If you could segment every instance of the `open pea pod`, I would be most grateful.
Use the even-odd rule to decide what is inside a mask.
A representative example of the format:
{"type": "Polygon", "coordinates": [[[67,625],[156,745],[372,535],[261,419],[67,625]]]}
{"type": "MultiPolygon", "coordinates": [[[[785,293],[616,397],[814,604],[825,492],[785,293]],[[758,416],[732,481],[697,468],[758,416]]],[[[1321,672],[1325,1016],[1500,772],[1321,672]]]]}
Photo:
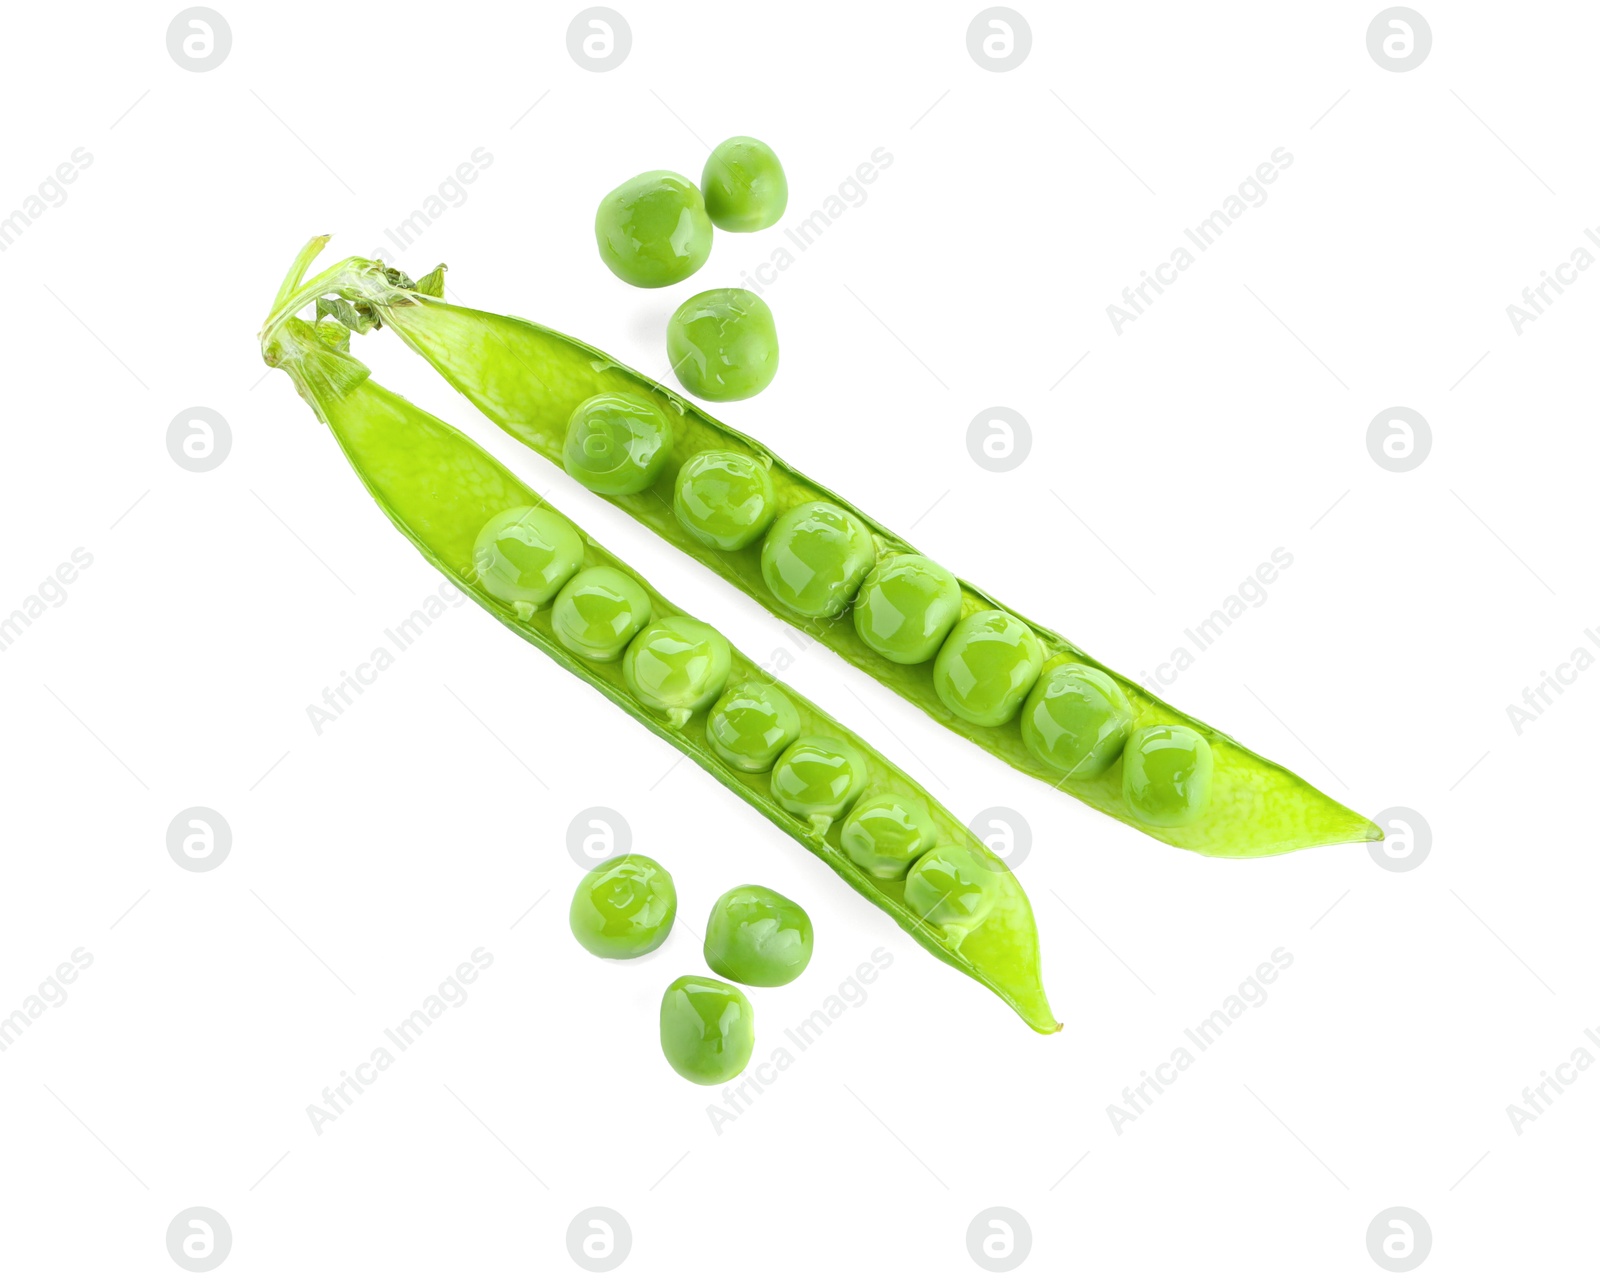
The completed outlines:
{"type": "Polygon", "coordinates": [[[261,337],[266,363],[284,369],[332,432],[360,479],[387,516],[443,574],[497,619],[684,753],[818,857],[935,956],[991,989],[1039,1033],[1060,1031],[1041,985],[1038,940],[1030,902],[1010,870],[914,780],[829,714],[770,676],[704,624],[690,619],[559,513],[468,437],[372,381],[368,370],[343,349],[349,334],[332,321],[312,322],[281,316],[261,337]],[[911,798],[931,828],[923,833],[928,873],[889,879],[868,873],[844,851],[842,835],[859,808],[877,797],[911,798]],[[753,748],[732,733],[719,755],[707,734],[713,719],[728,732],[727,701],[740,689],[746,701],[783,712],[753,748]],[[769,758],[728,764],[743,746],[769,758]],[[832,792],[841,760],[848,785],[832,792]]]}
{"type": "MultiPolygon", "coordinates": [[[[320,297],[352,328],[388,325],[492,421],[676,546],[948,727],[1009,764],[1166,843],[1215,857],[1257,857],[1315,846],[1383,839],[1377,826],[1303,780],[1101,664],[1059,634],[1008,610],[988,594],[920,557],[910,544],[843,499],[783,463],[769,450],[603,352],[532,322],[443,302],[441,266],[419,286],[381,263],[349,258],[311,281],[287,300],[294,308],[320,297]],[[589,412],[587,441],[619,451],[602,433],[638,431],[638,421],[614,412],[618,397],[666,425],[667,452],[640,488],[621,493],[590,475],[569,441],[569,422],[589,412]],[[758,536],[742,541],[697,521],[682,498],[751,478],[770,507],[758,536]],[[783,573],[819,549],[833,557],[834,592],[812,599],[786,588],[783,573]],[[862,622],[873,601],[892,621],[908,608],[920,609],[927,644],[905,646],[862,622]],[[594,416],[595,397],[607,397],[613,412],[594,416]]],[[[641,442],[624,437],[623,453],[641,442]]]]}

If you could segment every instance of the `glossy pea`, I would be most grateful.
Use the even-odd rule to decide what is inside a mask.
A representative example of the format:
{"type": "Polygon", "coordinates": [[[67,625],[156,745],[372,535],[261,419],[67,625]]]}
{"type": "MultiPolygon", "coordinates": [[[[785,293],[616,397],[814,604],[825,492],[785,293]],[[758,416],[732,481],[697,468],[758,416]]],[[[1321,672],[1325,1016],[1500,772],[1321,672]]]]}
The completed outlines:
{"type": "Polygon", "coordinates": [[[711,705],[721,695],[731,670],[731,650],[725,638],[711,626],[681,614],[652,622],[631,641],[623,657],[624,681],[637,700],[645,706],[664,715],[673,726],[680,727],[695,713],[711,705]]]}
{"type": "Polygon", "coordinates": [[[608,496],[636,494],[654,484],[664,468],[671,452],[672,430],[660,409],[642,397],[618,393],[601,393],[578,403],[569,418],[562,452],[565,470],[592,492],[608,496]]]}
{"type": "Polygon", "coordinates": [[[916,800],[898,793],[886,792],[865,798],[851,810],[841,831],[840,842],[845,853],[854,863],[876,879],[893,881],[905,879],[910,866],[937,843],[937,833],[925,806],[916,800]]]}
{"type": "Polygon", "coordinates": [[[613,568],[602,566],[581,570],[564,585],[555,600],[551,615],[551,628],[557,640],[568,650],[595,661],[610,662],[620,657],[633,637],[650,621],[651,607],[647,593],[635,579],[613,568]]]}
{"type": "Polygon", "coordinates": [[[1044,672],[1028,695],[1022,711],[1021,730],[1025,744],[1039,760],[1062,771],[1068,777],[1086,779],[1095,777],[1107,770],[1122,752],[1133,721],[1133,709],[1118,683],[1105,672],[1077,663],[1063,663],[1044,672]]]}
{"type": "Polygon", "coordinates": [[[587,873],[579,883],[569,910],[569,925],[576,940],[593,955],[611,959],[630,959],[652,952],[665,941],[675,920],[677,900],[673,878],[659,863],[643,855],[631,854],[607,860],[587,873]]]}
{"type": "Polygon", "coordinates": [[[710,253],[713,231],[700,190],[686,178],[669,171],[651,171],[629,179],[602,198],[595,217],[595,234],[602,262],[619,278],[636,287],[653,288],[675,284],[689,277],[703,265],[710,253]]]}
{"type": "Polygon", "coordinates": [[[756,395],[771,383],[779,367],[779,349],[774,316],[764,300],[743,288],[718,288],[694,295],[677,308],[667,325],[667,347],[669,362],[683,386],[692,394],[710,401],[739,401],[756,395]]]}
{"type": "Polygon", "coordinates": [[[695,1084],[710,1085],[723,1083],[738,1075],[748,1063],[754,1046],[753,1014],[747,998],[737,988],[717,979],[686,975],[673,982],[665,991],[660,1008],[660,1041],[664,1056],[678,1074],[695,1084]]]}
{"type": "Polygon", "coordinates": [[[831,502],[815,501],[799,504],[776,518],[762,545],[761,564],[763,580],[780,603],[806,617],[828,617],[837,615],[850,604],[874,563],[876,551],[869,528],[857,517],[831,502]]]}
{"type": "Polygon", "coordinates": [[[1123,796],[1133,814],[1151,826],[1176,827],[1188,825],[1204,812],[1210,797],[1214,760],[1210,743],[1194,729],[1180,725],[1140,727],[1130,735],[1123,753],[1123,796]]]}
{"type": "Polygon", "coordinates": [[[706,929],[703,950],[706,962],[719,976],[750,986],[767,987],[783,986],[801,975],[809,963],[813,949],[813,926],[805,910],[787,897],[763,886],[743,885],[724,893],[712,907],[706,929]]]}
{"type": "Polygon", "coordinates": [[[740,136],[727,139],[713,149],[703,169],[701,186],[708,215],[717,228],[734,232],[754,232],[774,225],[786,209],[788,191],[786,177],[776,154],[768,145],[752,137],[740,136]]]}
{"type": "Polygon", "coordinates": [[[1005,724],[1014,716],[1040,673],[1044,657],[1042,646],[1029,627],[1018,618],[999,610],[984,610],[962,619],[954,628],[937,655],[933,671],[935,692],[945,707],[955,715],[972,724],[989,727],[1005,724]]]}
{"type": "Polygon", "coordinates": [[[900,554],[879,561],[867,575],[855,600],[853,619],[858,636],[870,649],[888,660],[902,664],[917,664],[934,657],[959,618],[962,599],[960,584],[952,573],[922,555],[900,554]]]}
{"type": "Polygon", "coordinates": [[[744,682],[727,689],[713,707],[707,719],[707,740],[713,751],[725,763],[743,772],[762,773],[769,771],[780,753],[799,737],[800,715],[787,695],[771,684],[744,682]]]}
{"type": "Polygon", "coordinates": [[[770,776],[772,795],[786,812],[808,820],[815,835],[823,835],[837,818],[848,810],[865,787],[867,776],[865,760],[856,748],[839,740],[817,736],[805,736],[797,740],[781,754],[770,776]]]}
{"type": "Polygon", "coordinates": [[[944,845],[931,850],[918,859],[908,873],[904,891],[906,904],[927,922],[943,929],[954,937],[963,937],[983,921],[993,907],[998,877],[997,872],[966,847],[955,845],[944,845]]]}
{"type": "Polygon", "coordinates": [[[767,468],[755,460],[731,451],[712,450],[699,453],[686,460],[679,471],[674,488],[674,511],[680,525],[701,543],[720,550],[738,550],[755,541],[767,530],[775,514],[774,487],[767,468]]]}
{"type": "Polygon", "coordinates": [[[522,506],[501,511],[484,524],[474,541],[473,562],[478,584],[490,595],[513,606],[524,620],[548,602],[578,569],[584,554],[583,539],[575,527],[561,515],[546,507],[522,506]]]}

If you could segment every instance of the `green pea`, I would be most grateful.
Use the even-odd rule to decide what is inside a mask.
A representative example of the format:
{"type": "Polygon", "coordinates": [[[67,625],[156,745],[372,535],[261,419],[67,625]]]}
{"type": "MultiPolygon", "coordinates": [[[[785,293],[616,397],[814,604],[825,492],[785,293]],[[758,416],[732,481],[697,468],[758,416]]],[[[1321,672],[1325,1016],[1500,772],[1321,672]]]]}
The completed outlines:
{"type": "Polygon", "coordinates": [[[1133,708],[1115,679],[1100,670],[1076,663],[1065,663],[1046,670],[1028,695],[1022,711],[1021,730],[1025,744],[1038,759],[1073,778],[1094,778],[1104,772],[1122,752],[1132,724],[1133,708]]]}
{"type": "Polygon", "coordinates": [[[710,625],[679,614],[650,624],[633,639],[623,657],[623,673],[626,684],[641,704],[664,714],[674,727],[682,727],[694,713],[711,705],[722,692],[731,670],[731,651],[726,639],[710,625]]]}
{"type": "Polygon", "coordinates": [[[660,1041],[665,1058],[678,1074],[695,1084],[708,1085],[721,1084],[737,1076],[749,1062],[754,1046],[753,1012],[747,998],[737,988],[716,979],[686,975],[673,982],[665,991],[660,1008],[660,1041]]]}
{"type": "Polygon", "coordinates": [[[667,347],[670,364],[683,386],[692,394],[711,401],[741,400],[756,395],[770,384],[778,369],[779,349],[774,319],[770,307],[755,294],[742,288],[718,288],[694,295],[677,308],[667,325],[667,347]]]}
{"type": "Polygon", "coordinates": [[[799,504],[779,516],[764,540],[761,555],[762,577],[780,603],[807,617],[834,617],[850,604],[875,561],[876,549],[869,529],[859,518],[831,502],[816,501],[799,504]]]}
{"type": "Polygon", "coordinates": [[[962,600],[960,584],[952,573],[922,555],[900,554],[881,560],[868,574],[857,597],[853,615],[856,631],[862,641],[878,655],[900,664],[917,664],[934,657],[959,617],[962,600]]]}
{"type": "Polygon", "coordinates": [[[672,876],[658,863],[643,855],[626,855],[603,862],[582,877],[569,910],[569,924],[574,937],[588,952],[607,959],[632,959],[657,949],[667,938],[675,919],[677,900],[672,876]]]}
{"type": "Polygon", "coordinates": [[[601,566],[582,570],[567,582],[555,599],[551,616],[551,628],[557,639],[568,650],[595,661],[610,662],[620,657],[633,637],[650,619],[651,607],[647,593],[635,579],[616,569],[601,566]]]}
{"type": "Polygon", "coordinates": [[[687,178],[669,171],[650,171],[626,181],[602,198],[595,217],[595,231],[601,260],[618,278],[637,287],[654,288],[680,283],[699,269],[710,254],[713,231],[700,191],[687,178]]]}
{"type": "Polygon", "coordinates": [[[1123,755],[1123,797],[1135,816],[1151,826],[1176,827],[1188,825],[1203,812],[1209,800],[1214,766],[1213,751],[1208,741],[1190,726],[1149,726],[1135,730],[1128,739],[1123,755]]]}
{"type": "Polygon", "coordinates": [[[713,149],[703,169],[701,185],[708,216],[719,229],[735,232],[754,232],[773,226],[784,213],[788,192],[786,178],[780,162],[771,148],[757,139],[740,136],[727,139],[713,149]]]}
{"type": "Polygon", "coordinates": [[[792,701],[773,684],[746,682],[729,688],[712,708],[707,720],[707,740],[714,753],[731,767],[747,772],[764,773],[771,769],[778,755],[800,735],[800,716],[792,701]]]}
{"type": "Polygon", "coordinates": [[[725,892],[712,907],[704,940],[704,956],[708,965],[722,977],[751,986],[774,987],[785,985],[801,975],[811,959],[813,948],[813,926],[805,910],[788,898],[763,886],[745,885],[725,892]]]}
{"type": "Polygon", "coordinates": [[[807,735],[797,740],[781,754],[771,774],[770,783],[773,796],[787,813],[808,819],[814,835],[824,835],[837,817],[846,812],[865,787],[867,779],[865,760],[856,748],[839,740],[807,735]]]}
{"type": "Polygon", "coordinates": [[[712,450],[693,455],[681,466],[675,483],[674,512],[681,526],[699,541],[718,550],[739,550],[758,539],[771,523],[775,512],[774,487],[767,468],[756,460],[731,451],[712,450]]]}
{"type": "Polygon", "coordinates": [[[904,894],[906,905],[929,923],[938,926],[954,938],[962,939],[986,918],[994,904],[999,873],[964,846],[944,845],[930,851],[917,860],[907,875],[904,894]]]}
{"type": "Polygon", "coordinates": [[[956,625],[934,660],[934,688],[944,707],[968,723],[988,727],[1005,724],[1014,716],[1041,671],[1044,649],[1027,624],[1001,610],[986,610],[967,616],[956,625]]]}
{"type": "Polygon", "coordinates": [[[654,484],[665,466],[672,446],[672,431],[660,408],[641,397],[618,393],[603,393],[589,397],[575,407],[568,421],[563,450],[563,464],[567,472],[592,492],[611,497],[638,493],[654,484]]]}
{"type": "Polygon", "coordinates": [[[897,793],[886,792],[862,800],[850,813],[841,831],[840,844],[848,857],[875,879],[892,881],[904,879],[913,862],[936,844],[937,833],[925,806],[913,799],[897,793]]]}
{"type": "Polygon", "coordinates": [[[486,522],[475,539],[473,558],[478,584],[490,595],[511,605],[524,620],[546,604],[578,569],[584,554],[584,541],[575,527],[565,517],[546,507],[522,506],[503,510],[486,522]]]}

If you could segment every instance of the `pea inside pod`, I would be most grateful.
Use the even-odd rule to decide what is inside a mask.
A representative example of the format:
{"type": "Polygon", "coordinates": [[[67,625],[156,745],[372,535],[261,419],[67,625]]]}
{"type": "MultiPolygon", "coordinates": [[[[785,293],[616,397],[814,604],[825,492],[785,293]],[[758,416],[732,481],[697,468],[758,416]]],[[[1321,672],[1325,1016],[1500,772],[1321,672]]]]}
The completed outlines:
{"type": "Polygon", "coordinates": [[[850,813],[841,832],[840,843],[851,860],[877,880],[904,880],[912,863],[936,844],[937,834],[926,808],[917,800],[899,793],[885,792],[864,798],[850,813]]]}
{"type": "Polygon", "coordinates": [[[583,540],[568,520],[548,507],[520,506],[500,511],[483,525],[474,543],[473,560],[478,580],[486,592],[509,604],[525,618],[549,602],[582,563],[583,540]]]}
{"type": "Polygon", "coordinates": [[[559,642],[573,652],[595,661],[610,662],[620,657],[631,640],[650,620],[651,610],[648,594],[636,580],[614,568],[598,566],[577,572],[557,595],[552,611],[551,628],[559,642]]]}
{"type": "Polygon", "coordinates": [[[771,683],[744,682],[729,688],[716,703],[707,719],[707,738],[712,749],[725,763],[744,772],[763,773],[771,769],[780,753],[800,735],[800,716],[791,699],[771,683]]]}
{"type": "Polygon", "coordinates": [[[675,483],[674,512],[681,527],[703,545],[720,550],[738,550],[757,540],[770,525],[775,515],[775,491],[768,470],[757,461],[732,452],[711,450],[695,454],[681,466],[675,483]]]}
{"type": "Polygon", "coordinates": [[[1048,669],[1028,694],[1022,713],[1022,737],[1036,758],[1062,771],[1065,777],[1093,778],[1105,772],[1123,751],[1133,722],[1133,711],[1128,699],[1113,679],[1100,670],[1068,662],[1048,669]]]}
{"type": "Polygon", "coordinates": [[[633,639],[623,657],[623,672],[629,688],[641,703],[663,715],[677,728],[715,701],[727,683],[731,667],[730,648],[724,636],[703,622],[679,615],[650,624],[633,639]]]}
{"type": "Polygon", "coordinates": [[[592,492],[608,496],[622,496],[641,492],[655,483],[668,461],[672,444],[672,430],[658,407],[643,397],[621,393],[602,393],[585,399],[574,408],[568,422],[563,454],[566,471],[592,492]]]}
{"type": "Polygon", "coordinates": [[[876,552],[870,532],[859,519],[835,504],[820,501],[801,504],[781,514],[768,532],[762,546],[761,569],[765,583],[779,602],[807,617],[833,617],[847,608],[874,563],[876,552]]]}
{"type": "Polygon", "coordinates": [[[998,876],[991,864],[967,848],[955,845],[944,845],[929,851],[911,867],[905,882],[905,899],[908,905],[930,923],[938,926],[954,937],[962,937],[980,924],[993,907],[998,876]]]}
{"type": "Polygon", "coordinates": [[[903,554],[885,558],[873,567],[863,582],[852,612],[856,633],[867,646],[880,656],[900,665],[918,664],[934,657],[959,618],[963,598],[958,580],[947,570],[921,555],[903,554]]]}
{"type": "Polygon", "coordinates": [[[1132,732],[1123,754],[1123,795],[1128,804],[1145,821],[1158,826],[1181,826],[1193,821],[1209,802],[1214,766],[1212,750],[1207,740],[1189,726],[1146,726],[1132,732]]]}
{"type": "Polygon", "coordinates": [[[867,773],[865,760],[856,748],[843,741],[808,735],[799,739],[783,752],[773,769],[770,782],[773,797],[784,810],[808,821],[816,834],[824,835],[837,818],[848,810],[866,785],[867,773]]]}
{"type": "Polygon", "coordinates": [[[963,619],[954,627],[934,662],[934,688],[945,707],[963,720],[986,728],[1006,724],[1014,717],[1041,671],[1044,650],[1030,628],[1018,618],[999,610],[985,610],[963,619]]]}

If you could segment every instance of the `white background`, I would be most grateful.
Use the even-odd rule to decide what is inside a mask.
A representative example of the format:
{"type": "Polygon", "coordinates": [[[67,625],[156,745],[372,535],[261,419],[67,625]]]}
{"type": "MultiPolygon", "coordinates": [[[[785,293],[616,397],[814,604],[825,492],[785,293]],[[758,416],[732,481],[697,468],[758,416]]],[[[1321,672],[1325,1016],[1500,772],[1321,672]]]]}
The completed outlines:
{"type": "Polygon", "coordinates": [[[607,1205],[632,1227],[624,1274],[979,1274],[964,1241],[975,1214],[1002,1205],[1031,1225],[1026,1274],[1374,1275],[1366,1228],[1389,1205],[1422,1213],[1435,1237],[1424,1274],[1547,1274],[1588,1258],[1600,1070],[1587,1072],[1518,1136],[1505,1111],[1600,1020],[1593,960],[1593,710],[1600,674],[1585,674],[1519,736],[1505,710],[1600,624],[1593,583],[1594,354],[1600,271],[1577,282],[1518,337],[1505,311],[1599,219],[1591,5],[1425,5],[1434,48],[1416,71],[1383,70],[1364,43],[1378,4],[1025,5],[1033,51],[1014,72],[982,70],[965,47],[976,4],[624,5],[633,51],[603,75],[568,56],[570,6],[217,4],[233,31],[230,57],[203,75],[176,66],[164,43],[175,5],[26,6],[9,15],[1,206],[14,209],[79,146],[93,162],[0,256],[7,403],[0,614],[20,606],[80,546],[94,562],[1,656],[8,808],[0,1010],[16,1008],[79,946],[94,962],[0,1057],[4,1269],[13,1276],[177,1276],[163,1237],[180,1209],[212,1207],[234,1231],[222,1275],[579,1275],[564,1241],[578,1211],[607,1205]],[[923,953],[828,871],[693,767],[667,747],[470,605],[449,613],[320,736],[305,712],[439,581],[381,516],[287,380],[260,365],[254,336],[290,257],[310,234],[338,232],[330,256],[369,252],[481,146],[493,162],[397,263],[416,275],[444,259],[459,299],[535,318],[657,372],[665,317],[691,291],[736,282],[880,146],[894,163],[767,291],[784,347],[771,390],[723,415],[965,575],[1132,676],[1151,671],[1278,546],[1295,562],[1167,695],[1367,814],[1405,805],[1431,824],[1432,856],[1397,875],[1356,845],[1233,864],[1168,849],[1008,770],[818,648],[802,652],[771,617],[495,430],[386,333],[356,342],[377,377],[471,432],[670,595],[759,657],[790,649],[789,681],[880,744],[964,816],[1001,804],[1027,816],[1034,844],[1018,872],[1034,903],[1060,1036],[1038,1037],[984,991],[923,953]],[[755,994],[762,1058],[878,947],[894,958],[869,993],[721,1134],[654,1043],[660,989],[704,964],[687,928],[639,964],[595,962],[567,933],[567,822],[586,805],[612,806],[676,877],[686,926],[732,883],[757,880],[801,900],[817,922],[816,958],[792,987],[755,994]],[[699,174],[708,143],[744,132],[770,141],[787,166],[792,202],[780,228],[718,239],[707,267],[680,287],[640,293],[601,267],[590,228],[600,194],[645,168],[699,174]],[[470,994],[318,1137],[305,1111],[478,946],[495,957],[470,994]],[[1121,337],[1105,310],[1280,146],[1293,167],[1121,337]],[[1293,967],[1120,1137],[1106,1111],[1279,946],[1293,967]],[[1023,466],[994,475],[967,454],[967,424],[987,405],[1014,407],[1034,432],[1023,466]],[[195,875],[167,855],[167,824],[195,804],[225,815],[234,846],[218,869],[195,875]],[[1394,404],[1422,413],[1434,436],[1423,466],[1395,475],[1368,456],[1368,422],[1394,404]],[[167,455],[168,423],[190,405],[215,409],[233,432],[223,465],[192,474],[167,455]]]}

